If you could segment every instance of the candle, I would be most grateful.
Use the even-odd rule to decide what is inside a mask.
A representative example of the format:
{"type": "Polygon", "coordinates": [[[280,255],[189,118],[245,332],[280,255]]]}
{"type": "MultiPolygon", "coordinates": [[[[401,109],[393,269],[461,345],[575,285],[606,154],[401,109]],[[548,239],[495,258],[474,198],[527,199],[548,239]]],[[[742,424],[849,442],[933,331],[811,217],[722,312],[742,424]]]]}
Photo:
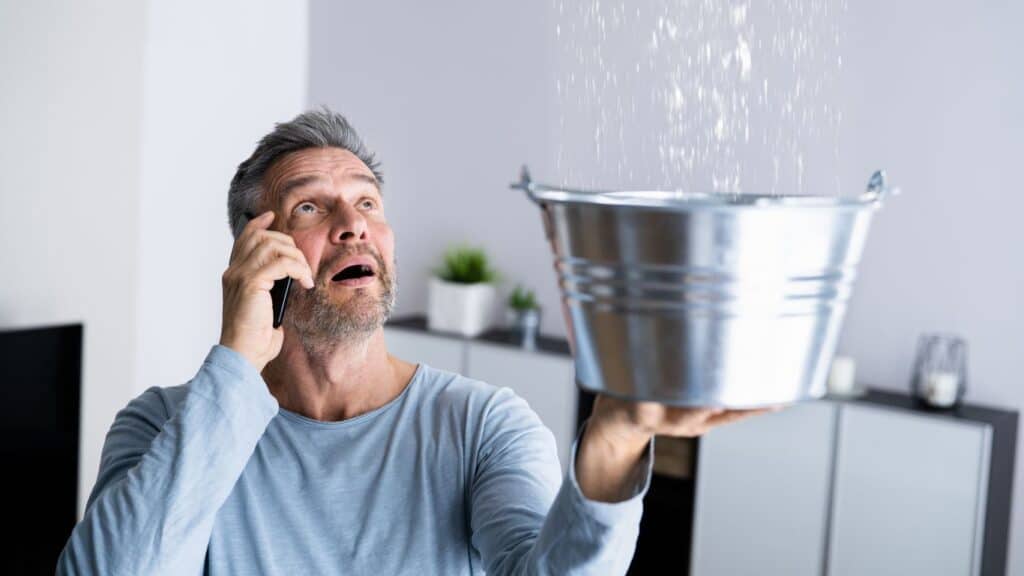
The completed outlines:
{"type": "Polygon", "coordinates": [[[835,356],[833,360],[828,380],[828,392],[835,395],[848,396],[854,394],[855,384],[855,362],[853,358],[845,356],[835,356]]]}
{"type": "Polygon", "coordinates": [[[945,371],[931,371],[922,374],[921,388],[928,403],[937,407],[951,407],[957,402],[959,378],[957,373],[945,371]]]}

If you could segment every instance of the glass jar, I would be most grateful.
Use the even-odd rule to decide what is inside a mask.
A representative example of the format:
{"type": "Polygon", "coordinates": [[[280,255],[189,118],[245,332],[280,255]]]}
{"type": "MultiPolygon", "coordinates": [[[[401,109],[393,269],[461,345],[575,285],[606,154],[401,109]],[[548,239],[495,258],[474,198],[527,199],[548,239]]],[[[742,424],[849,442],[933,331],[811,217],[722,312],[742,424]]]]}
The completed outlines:
{"type": "Polygon", "coordinates": [[[944,409],[953,408],[961,402],[966,392],[966,379],[967,345],[963,338],[947,334],[924,334],[919,339],[916,356],[912,386],[914,396],[929,407],[944,409]]]}

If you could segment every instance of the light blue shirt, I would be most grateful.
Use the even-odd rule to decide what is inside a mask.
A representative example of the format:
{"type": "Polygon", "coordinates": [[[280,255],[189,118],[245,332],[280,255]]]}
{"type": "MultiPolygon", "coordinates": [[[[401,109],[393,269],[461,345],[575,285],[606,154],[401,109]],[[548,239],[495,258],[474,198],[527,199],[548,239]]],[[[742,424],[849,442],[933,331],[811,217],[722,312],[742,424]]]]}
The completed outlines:
{"type": "Polygon", "coordinates": [[[180,386],[148,389],[118,413],[103,446],[99,475],[82,520],[77,524],[58,561],[57,574],[135,575],[326,574],[625,574],[632,557],[653,461],[653,440],[635,473],[632,498],[616,504],[587,500],[578,487],[571,464],[563,482],[553,436],[524,401],[511,391],[420,364],[405,391],[384,406],[339,423],[317,421],[279,407],[256,368],[233,349],[216,344],[193,379],[180,386]]]}

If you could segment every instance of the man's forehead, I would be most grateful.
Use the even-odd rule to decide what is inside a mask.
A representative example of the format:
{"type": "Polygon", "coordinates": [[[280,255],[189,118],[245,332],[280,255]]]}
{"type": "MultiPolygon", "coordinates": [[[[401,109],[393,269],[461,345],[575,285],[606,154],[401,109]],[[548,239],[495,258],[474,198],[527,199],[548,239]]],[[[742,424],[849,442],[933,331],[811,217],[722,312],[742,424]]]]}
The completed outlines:
{"type": "Polygon", "coordinates": [[[277,160],[267,172],[267,185],[273,196],[281,203],[294,191],[303,187],[316,186],[327,187],[347,181],[353,181],[370,184],[379,192],[381,186],[372,171],[356,156],[349,151],[336,148],[317,148],[293,152],[277,160]]]}

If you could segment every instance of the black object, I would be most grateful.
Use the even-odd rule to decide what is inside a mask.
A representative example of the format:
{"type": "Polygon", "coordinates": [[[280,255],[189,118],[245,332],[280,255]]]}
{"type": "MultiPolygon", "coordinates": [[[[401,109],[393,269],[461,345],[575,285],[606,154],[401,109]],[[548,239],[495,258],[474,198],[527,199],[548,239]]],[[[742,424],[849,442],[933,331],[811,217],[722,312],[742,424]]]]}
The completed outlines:
{"type": "Polygon", "coordinates": [[[77,522],[79,471],[79,437],[83,325],[72,324],[4,331],[0,331],[0,406],[4,406],[4,414],[0,421],[0,458],[4,470],[0,477],[0,493],[4,494],[3,532],[0,547],[4,574],[53,574],[60,554],[77,522]]]}
{"type": "Polygon", "coordinates": [[[289,275],[284,278],[275,280],[274,285],[270,291],[272,300],[273,310],[273,327],[276,328],[281,325],[289,291],[291,286],[292,279],[289,275]]]}
{"type": "MultiPolygon", "coordinates": [[[[283,278],[275,280],[274,284],[270,292],[272,300],[273,312],[273,322],[272,326],[275,328],[279,327],[282,323],[288,295],[290,290],[292,279],[289,275],[283,278]]],[[[245,212],[246,217],[251,220],[255,217],[251,212],[245,212]]]]}
{"type": "MultiPolygon", "coordinates": [[[[681,575],[689,573],[692,544],[692,528],[695,497],[695,482],[693,478],[676,478],[653,473],[648,491],[643,500],[643,511],[634,555],[626,576],[642,576],[654,574],[668,574],[681,575]]],[[[772,573],[766,569],[765,574],[772,573]]]]}

